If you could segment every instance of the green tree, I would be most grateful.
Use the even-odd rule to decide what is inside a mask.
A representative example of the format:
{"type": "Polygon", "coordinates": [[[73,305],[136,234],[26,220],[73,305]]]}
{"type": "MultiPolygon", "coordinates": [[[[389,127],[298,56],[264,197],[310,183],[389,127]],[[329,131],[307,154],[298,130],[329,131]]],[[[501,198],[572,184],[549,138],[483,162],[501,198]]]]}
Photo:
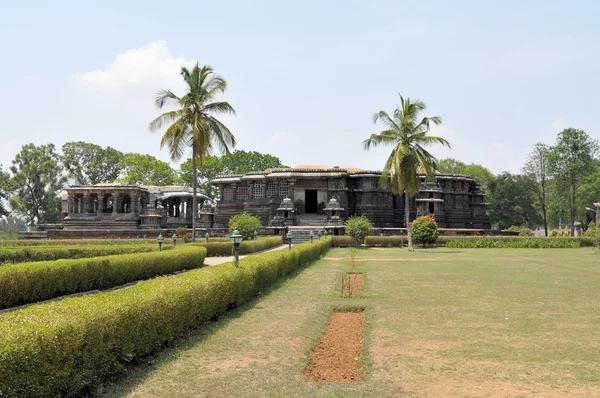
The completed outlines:
{"type": "Polygon", "coordinates": [[[356,244],[360,245],[364,243],[365,238],[371,234],[373,229],[372,224],[368,218],[364,215],[359,216],[353,216],[348,219],[344,224],[346,234],[353,238],[356,244]]]}
{"type": "MultiPolygon", "coordinates": [[[[209,184],[210,181],[215,179],[218,175],[225,174],[244,174],[253,171],[262,171],[269,168],[278,168],[285,167],[278,157],[253,151],[236,150],[229,155],[219,157],[215,156],[208,156],[203,159],[203,164],[197,167],[197,180],[198,186],[206,192],[210,197],[215,197],[218,192],[217,188],[209,184]]],[[[180,175],[184,184],[191,187],[193,183],[193,174],[192,159],[188,159],[180,165],[180,175]]]]}
{"type": "Polygon", "coordinates": [[[229,228],[229,232],[232,233],[236,227],[245,240],[250,240],[254,238],[254,232],[258,232],[261,227],[261,222],[259,218],[246,212],[242,212],[230,218],[228,224],[229,228]]]}
{"type": "Polygon", "coordinates": [[[579,186],[585,178],[591,174],[593,165],[593,160],[598,151],[598,141],[590,137],[585,131],[572,128],[567,128],[558,134],[557,141],[555,145],[550,150],[548,158],[548,169],[550,174],[556,179],[560,193],[564,196],[568,205],[571,230],[571,235],[574,235],[574,225],[577,215],[577,195],[579,186]]]}
{"type": "Polygon", "coordinates": [[[205,157],[209,155],[216,146],[223,154],[230,154],[230,149],[236,146],[235,138],[228,128],[213,115],[222,114],[235,114],[235,110],[228,102],[220,101],[215,101],[216,96],[225,92],[227,85],[225,79],[215,73],[210,66],[199,67],[198,63],[190,70],[183,66],[181,70],[181,74],[187,86],[187,91],[181,98],[168,90],[160,90],[155,101],[156,106],[161,109],[166,106],[171,106],[176,108],[159,116],[150,123],[149,127],[150,131],[157,131],[168,125],[161,138],[160,147],[168,147],[172,161],[179,161],[185,152],[191,147],[192,153],[193,210],[192,241],[195,241],[196,231],[197,197],[197,164],[202,165],[205,157]]]}
{"type": "Polygon", "coordinates": [[[7,209],[5,206],[5,201],[8,200],[9,184],[10,178],[8,173],[3,171],[0,164],[0,218],[9,214],[7,209]]]}
{"type": "Polygon", "coordinates": [[[587,208],[594,208],[593,203],[596,203],[600,201],[600,159],[594,159],[591,164],[591,173],[584,178],[578,188],[577,205],[578,213],[577,215],[578,219],[583,219],[584,223],[584,226],[590,221],[595,219],[595,213],[584,210],[587,208]]]}
{"type": "Polygon", "coordinates": [[[132,185],[172,185],[178,183],[178,177],[177,173],[169,164],[150,155],[139,154],[135,153],[127,153],[118,165],[121,170],[121,175],[117,181],[121,183],[132,185]]]}
{"type": "Polygon", "coordinates": [[[417,100],[413,102],[408,98],[404,99],[400,94],[400,106],[395,109],[391,118],[384,110],[374,114],[373,119],[374,124],[380,121],[386,129],[377,134],[372,134],[363,144],[365,150],[381,145],[390,145],[394,147],[383,168],[380,184],[385,185],[389,183],[393,194],[397,195],[404,191],[405,199],[405,212],[409,251],[414,250],[410,228],[409,205],[409,199],[419,191],[420,183],[419,173],[425,173],[431,179],[437,167],[436,158],[423,147],[436,143],[451,146],[446,139],[440,137],[428,135],[432,123],[438,125],[442,122],[440,116],[430,117],[424,117],[419,120],[419,113],[427,108],[422,101],[417,100]]]}
{"type": "Polygon", "coordinates": [[[452,158],[447,158],[437,161],[437,170],[443,173],[456,174],[462,174],[477,177],[485,193],[489,193],[489,189],[492,183],[496,181],[496,176],[488,169],[480,165],[472,163],[470,164],[465,164],[465,163],[452,158]]]}
{"type": "Polygon", "coordinates": [[[12,209],[24,215],[27,221],[31,225],[47,223],[55,223],[60,221],[61,201],[58,195],[67,179],[63,175],[63,170],[60,164],[60,159],[53,144],[37,146],[31,143],[23,146],[21,151],[15,157],[10,168],[12,175],[9,183],[13,188],[13,194],[8,201],[12,209]]]}
{"type": "Polygon", "coordinates": [[[427,215],[418,217],[411,223],[410,228],[415,240],[416,241],[421,243],[424,248],[426,244],[433,244],[437,239],[439,235],[438,227],[435,219],[430,216],[427,215]]]}
{"type": "Polygon", "coordinates": [[[535,183],[537,196],[541,210],[544,226],[545,236],[548,236],[547,200],[548,184],[548,163],[549,147],[542,143],[537,143],[523,167],[523,172],[531,178],[535,183]]]}
{"type": "Polygon", "coordinates": [[[62,147],[63,154],[61,158],[64,166],[68,173],[69,178],[73,180],[75,184],[82,185],[92,185],[100,183],[112,182],[117,179],[120,173],[120,163],[124,157],[123,153],[111,147],[103,148],[96,144],[79,141],[75,142],[67,142],[62,147]]]}
{"type": "Polygon", "coordinates": [[[22,231],[27,230],[27,224],[25,220],[14,213],[13,213],[4,218],[0,220],[0,239],[16,239],[18,236],[18,232],[22,231]]]}
{"type": "Polygon", "coordinates": [[[526,175],[515,175],[505,172],[498,176],[496,182],[490,187],[490,191],[488,211],[492,225],[497,228],[501,229],[505,229],[511,226],[528,227],[535,227],[540,221],[540,216],[538,211],[534,205],[536,198],[536,188],[535,181],[526,175]]]}

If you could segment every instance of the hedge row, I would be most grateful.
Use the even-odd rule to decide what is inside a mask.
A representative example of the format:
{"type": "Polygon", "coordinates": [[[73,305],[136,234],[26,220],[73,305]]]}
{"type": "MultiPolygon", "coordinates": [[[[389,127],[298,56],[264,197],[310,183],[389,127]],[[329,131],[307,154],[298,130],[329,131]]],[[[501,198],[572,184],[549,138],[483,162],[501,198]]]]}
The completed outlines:
{"type": "MultiPolygon", "coordinates": [[[[40,246],[28,247],[24,246],[14,247],[0,247],[0,265],[7,263],[16,263],[38,261],[51,261],[61,259],[73,259],[112,255],[158,251],[159,249],[157,244],[151,244],[137,245],[89,245],[85,246],[81,245],[55,246],[40,246]]],[[[167,249],[172,249],[174,245],[164,245],[163,250],[167,249]]]]}
{"type": "Polygon", "coordinates": [[[0,247],[9,246],[53,246],[57,245],[61,246],[70,245],[128,245],[137,244],[141,245],[152,244],[157,244],[156,238],[158,234],[154,237],[149,239],[56,239],[32,240],[22,239],[0,240],[0,247]]]}
{"type": "MultiPolygon", "coordinates": [[[[240,255],[254,253],[276,247],[282,245],[282,240],[281,236],[275,236],[253,240],[243,241],[240,245],[240,255]]],[[[230,241],[226,242],[211,242],[209,239],[209,242],[197,242],[194,244],[207,248],[207,257],[228,256],[234,255],[234,250],[233,245],[230,241]]]]}
{"type": "Polygon", "coordinates": [[[459,237],[453,237],[438,237],[437,245],[444,245],[449,248],[574,248],[594,246],[595,241],[591,238],[575,237],[571,238],[533,237],[504,236],[459,237]]]}
{"type": "Polygon", "coordinates": [[[48,262],[37,262],[14,264],[7,265],[0,267],[0,309],[2,309],[49,299],[65,295],[97,289],[105,289],[131,282],[150,278],[186,269],[202,267],[206,253],[206,249],[191,245],[187,247],[179,247],[174,250],[150,253],[117,255],[73,260],[59,260],[48,262]]]}
{"type": "Polygon", "coordinates": [[[329,249],[330,242],[327,238],[311,243],[306,243],[294,246],[291,251],[283,250],[261,254],[242,259],[239,268],[230,263],[141,282],[127,289],[32,306],[20,311],[0,315],[0,396],[21,397],[80,396],[91,393],[98,382],[123,370],[128,362],[157,350],[186,333],[190,328],[199,326],[224,313],[230,308],[248,300],[282,276],[317,258],[329,249]]]}
{"type": "Polygon", "coordinates": [[[407,236],[368,236],[365,240],[365,245],[373,247],[399,247],[407,245],[407,236]]]}

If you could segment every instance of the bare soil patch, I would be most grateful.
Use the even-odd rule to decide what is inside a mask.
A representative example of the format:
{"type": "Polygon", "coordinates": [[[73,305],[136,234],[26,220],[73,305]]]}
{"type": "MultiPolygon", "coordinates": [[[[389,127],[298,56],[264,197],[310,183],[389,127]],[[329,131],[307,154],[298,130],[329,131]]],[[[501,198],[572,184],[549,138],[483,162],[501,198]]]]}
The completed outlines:
{"type": "Polygon", "coordinates": [[[345,275],[346,281],[346,285],[349,286],[353,293],[362,292],[363,292],[364,288],[363,281],[363,274],[358,272],[350,272],[345,275]]]}
{"type": "Polygon", "coordinates": [[[357,260],[351,261],[347,264],[352,267],[357,266],[361,265],[360,264],[360,261],[357,260]]]}
{"type": "Polygon", "coordinates": [[[332,261],[342,260],[345,258],[341,257],[324,257],[323,260],[332,261]]]}
{"type": "Polygon", "coordinates": [[[311,362],[303,373],[306,379],[313,378],[318,381],[339,382],[351,382],[358,381],[360,377],[360,363],[365,323],[365,314],[363,310],[359,312],[334,312],[330,315],[325,332],[317,347],[312,353],[311,362]]]}

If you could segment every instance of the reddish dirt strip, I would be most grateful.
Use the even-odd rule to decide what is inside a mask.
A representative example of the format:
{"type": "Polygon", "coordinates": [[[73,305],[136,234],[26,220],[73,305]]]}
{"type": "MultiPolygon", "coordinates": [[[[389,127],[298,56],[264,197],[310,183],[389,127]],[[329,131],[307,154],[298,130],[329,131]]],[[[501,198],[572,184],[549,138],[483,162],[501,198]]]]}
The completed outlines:
{"type": "Polygon", "coordinates": [[[303,373],[306,379],[314,378],[318,381],[339,382],[351,382],[358,381],[360,377],[360,364],[365,324],[365,312],[334,312],[330,315],[325,332],[317,347],[313,352],[310,364],[303,373]]]}

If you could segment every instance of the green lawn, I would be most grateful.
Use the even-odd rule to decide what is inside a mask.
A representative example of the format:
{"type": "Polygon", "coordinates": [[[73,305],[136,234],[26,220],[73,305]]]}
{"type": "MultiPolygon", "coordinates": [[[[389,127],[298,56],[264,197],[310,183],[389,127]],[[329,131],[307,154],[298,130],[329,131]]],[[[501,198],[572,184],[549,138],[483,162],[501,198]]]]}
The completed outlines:
{"type": "Polygon", "coordinates": [[[292,397],[483,396],[600,396],[600,255],[594,255],[591,249],[450,249],[438,248],[409,253],[404,249],[366,249],[359,252],[360,267],[349,268],[350,249],[333,249],[323,259],[302,271],[262,297],[207,328],[193,333],[186,342],[153,358],[149,364],[135,368],[128,377],[106,387],[105,392],[108,397],[292,397]],[[328,314],[334,307],[366,306],[367,316],[366,345],[362,359],[363,379],[355,384],[316,383],[304,380],[302,372],[324,329],[328,314]],[[342,275],[351,269],[363,271],[365,278],[365,292],[351,300],[339,298],[342,275]]]}

